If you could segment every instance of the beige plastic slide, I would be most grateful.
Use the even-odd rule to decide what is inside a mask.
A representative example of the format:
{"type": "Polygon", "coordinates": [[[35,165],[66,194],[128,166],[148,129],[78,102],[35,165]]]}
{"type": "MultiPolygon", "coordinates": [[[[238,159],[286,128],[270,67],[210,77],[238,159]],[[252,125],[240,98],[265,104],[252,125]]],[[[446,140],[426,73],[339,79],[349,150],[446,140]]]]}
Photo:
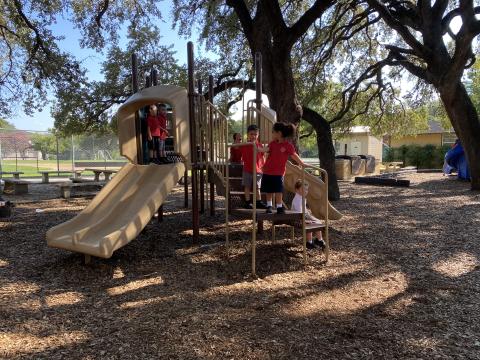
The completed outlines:
{"type": "MultiPolygon", "coordinates": [[[[307,196],[307,203],[314,216],[320,219],[325,219],[325,198],[327,191],[325,183],[316,176],[309,174],[305,174],[305,180],[309,185],[309,190],[307,196]]],[[[294,193],[295,189],[294,185],[297,180],[302,178],[302,172],[301,168],[289,162],[287,163],[286,172],[284,178],[284,185],[287,190],[294,193]]],[[[328,216],[329,220],[341,220],[342,214],[337,210],[328,201],[328,216]]]]}
{"type": "Polygon", "coordinates": [[[46,234],[48,246],[105,258],[111,257],[113,252],[136,238],[141,231],[148,223],[165,200],[172,189],[183,175],[185,170],[183,162],[165,165],[144,165],[126,164],[115,176],[97,195],[84,210],[72,219],[50,229],[46,234]]]}

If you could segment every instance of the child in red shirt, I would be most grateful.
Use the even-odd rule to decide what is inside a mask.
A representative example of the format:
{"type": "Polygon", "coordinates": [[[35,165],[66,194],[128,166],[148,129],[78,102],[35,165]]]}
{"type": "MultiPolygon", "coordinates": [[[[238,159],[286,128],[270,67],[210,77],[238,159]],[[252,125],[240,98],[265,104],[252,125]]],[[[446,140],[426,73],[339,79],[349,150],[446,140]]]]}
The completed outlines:
{"type": "MultiPolygon", "coordinates": [[[[233,163],[241,163],[242,159],[242,147],[233,147],[231,148],[230,149],[230,162],[233,163]]],[[[242,137],[240,133],[234,133],[233,136],[233,140],[234,144],[238,144],[242,142],[242,137]]]]}
{"type": "MultiPolygon", "coordinates": [[[[253,174],[253,146],[249,145],[241,146],[241,158],[243,162],[242,184],[244,188],[245,202],[244,207],[248,209],[252,209],[253,205],[250,198],[251,191],[253,188],[254,183],[253,174]]],[[[262,168],[264,163],[263,146],[258,140],[258,126],[253,124],[248,126],[247,131],[247,139],[248,143],[255,143],[257,147],[256,167],[257,199],[256,204],[257,208],[265,209],[265,205],[261,200],[260,190],[262,175],[262,168]]]]}
{"type": "Polygon", "coordinates": [[[263,174],[261,186],[261,192],[266,193],[267,203],[267,208],[266,213],[272,213],[273,199],[274,193],[277,211],[277,214],[285,214],[285,209],[283,206],[283,178],[285,173],[287,160],[291,157],[296,162],[305,167],[307,166],[299,157],[296,153],[294,146],[285,139],[295,135],[295,127],[291,124],[286,124],[278,122],[273,125],[273,140],[268,146],[268,157],[263,168],[263,174]]]}
{"type": "Polygon", "coordinates": [[[158,118],[160,131],[159,142],[159,158],[161,163],[170,163],[166,156],[165,147],[165,140],[168,136],[169,134],[166,128],[167,126],[167,109],[165,104],[159,104],[158,109],[158,118]]]}
{"type": "Polygon", "coordinates": [[[149,108],[149,115],[147,116],[148,132],[148,140],[150,141],[150,145],[151,161],[152,161],[158,164],[162,164],[169,163],[165,155],[165,140],[169,132],[166,129],[166,108],[164,104],[160,104],[157,111],[157,106],[153,104],[149,108]]]}

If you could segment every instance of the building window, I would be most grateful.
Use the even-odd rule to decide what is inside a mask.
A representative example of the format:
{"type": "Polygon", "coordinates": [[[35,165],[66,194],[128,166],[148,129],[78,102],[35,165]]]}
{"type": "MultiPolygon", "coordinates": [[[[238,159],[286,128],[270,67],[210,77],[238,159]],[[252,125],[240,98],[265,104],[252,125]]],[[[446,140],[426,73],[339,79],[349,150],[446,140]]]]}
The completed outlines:
{"type": "Polygon", "coordinates": [[[453,145],[455,142],[457,138],[457,135],[454,133],[443,133],[442,136],[442,145],[453,145]]]}

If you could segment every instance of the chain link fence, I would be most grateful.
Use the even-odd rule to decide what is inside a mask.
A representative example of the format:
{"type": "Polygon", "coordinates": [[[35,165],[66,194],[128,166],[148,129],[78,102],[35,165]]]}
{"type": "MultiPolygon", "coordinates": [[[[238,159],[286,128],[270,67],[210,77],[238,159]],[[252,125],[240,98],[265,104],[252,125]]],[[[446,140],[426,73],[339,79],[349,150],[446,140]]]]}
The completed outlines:
{"type": "Polygon", "coordinates": [[[118,139],[114,134],[100,135],[78,135],[66,137],[60,137],[50,132],[12,129],[0,129],[0,177],[11,177],[13,172],[22,172],[21,177],[41,177],[39,171],[70,172],[88,167],[100,168],[121,167],[126,160],[120,155],[118,139]]]}

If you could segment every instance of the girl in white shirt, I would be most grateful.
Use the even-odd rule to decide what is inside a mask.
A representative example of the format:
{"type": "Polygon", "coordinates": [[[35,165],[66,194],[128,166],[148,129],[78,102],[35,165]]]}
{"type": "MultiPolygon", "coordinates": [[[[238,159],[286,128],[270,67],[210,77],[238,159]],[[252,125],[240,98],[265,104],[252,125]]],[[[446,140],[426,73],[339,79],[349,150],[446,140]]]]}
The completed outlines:
{"type": "MultiPolygon", "coordinates": [[[[302,212],[302,193],[305,204],[305,222],[308,224],[319,224],[322,222],[315,217],[307,207],[306,204],[306,198],[308,191],[308,183],[303,184],[301,180],[297,180],[295,184],[295,195],[292,201],[291,208],[292,211],[302,212]]],[[[323,250],[326,246],[324,241],[322,237],[322,232],[319,230],[314,233],[315,237],[313,240],[312,232],[307,232],[307,249],[313,249],[317,247],[323,250]]]]}

